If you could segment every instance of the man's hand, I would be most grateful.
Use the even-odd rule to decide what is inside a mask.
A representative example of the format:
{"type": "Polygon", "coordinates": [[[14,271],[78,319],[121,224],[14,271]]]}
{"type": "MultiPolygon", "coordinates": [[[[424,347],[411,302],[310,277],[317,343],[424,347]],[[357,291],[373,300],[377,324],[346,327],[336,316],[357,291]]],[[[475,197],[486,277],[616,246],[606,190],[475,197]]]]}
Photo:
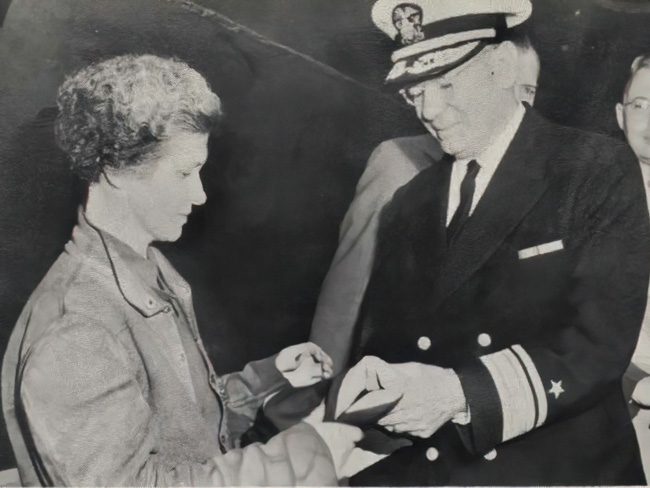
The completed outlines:
{"type": "Polygon", "coordinates": [[[369,356],[364,358],[348,372],[341,388],[337,412],[343,411],[366,389],[371,396],[373,391],[386,390],[393,396],[402,396],[396,406],[386,415],[377,422],[391,432],[404,433],[424,438],[430,437],[446,422],[466,412],[466,402],[459,379],[453,370],[417,363],[389,364],[376,357],[369,356]]]}
{"type": "Polygon", "coordinates": [[[311,343],[304,343],[285,348],[276,356],[275,364],[278,369],[289,382],[292,386],[297,388],[309,386],[331,377],[333,368],[333,364],[331,359],[318,345],[311,343]]]}

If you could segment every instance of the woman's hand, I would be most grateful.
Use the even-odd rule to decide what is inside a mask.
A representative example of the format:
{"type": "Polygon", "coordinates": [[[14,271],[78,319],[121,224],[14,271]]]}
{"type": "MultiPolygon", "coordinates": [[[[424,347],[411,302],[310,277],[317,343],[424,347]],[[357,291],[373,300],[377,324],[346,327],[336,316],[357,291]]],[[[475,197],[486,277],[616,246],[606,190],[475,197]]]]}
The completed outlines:
{"type": "MultiPolygon", "coordinates": [[[[363,437],[363,432],[357,427],[335,422],[328,422],[320,423],[316,422],[311,424],[321,437],[329,449],[331,454],[336,473],[339,480],[346,478],[360,471],[357,466],[350,466],[351,458],[357,465],[359,460],[359,452],[363,450],[356,448],[356,443],[360,441],[363,437]]],[[[363,467],[367,467],[365,463],[363,467]]]]}
{"type": "Polygon", "coordinates": [[[305,343],[287,347],[280,352],[276,358],[275,364],[278,369],[294,388],[305,387],[315,384],[332,376],[333,367],[333,363],[330,357],[318,346],[312,343],[305,343]]]}

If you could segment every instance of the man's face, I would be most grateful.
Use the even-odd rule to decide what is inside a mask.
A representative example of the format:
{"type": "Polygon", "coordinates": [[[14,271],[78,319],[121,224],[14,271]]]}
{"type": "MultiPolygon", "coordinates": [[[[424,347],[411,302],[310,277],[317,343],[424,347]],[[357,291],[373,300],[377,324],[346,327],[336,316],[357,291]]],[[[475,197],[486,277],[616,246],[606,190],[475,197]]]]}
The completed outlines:
{"type": "Polygon", "coordinates": [[[488,52],[489,47],[468,62],[444,75],[407,88],[402,92],[407,102],[414,106],[418,117],[427,129],[440,143],[445,152],[458,158],[478,157],[486,148],[494,135],[494,126],[500,127],[499,123],[504,111],[494,95],[497,87],[490,64],[490,58],[495,52],[488,52]]]}
{"type": "Polygon", "coordinates": [[[644,162],[650,163],[650,69],[641,68],[634,76],[625,97],[624,104],[618,103],[616,109],[618,122],[620,127],[624,132],[631,147],[639,159],[644,162]]]}
{"type": "Polygon", "coordinates": [[[199,172],[206,160],[208,135],[185,132],[181,132],[160,143],[159,147],[150,161],[135,174],[122,179],[122,186],[128,199],[128,204],[137,226],[153,241],[175,241],[181,236],[183,226],[192,210],[192,205],[202,205],[206,200],[199,172]]]}

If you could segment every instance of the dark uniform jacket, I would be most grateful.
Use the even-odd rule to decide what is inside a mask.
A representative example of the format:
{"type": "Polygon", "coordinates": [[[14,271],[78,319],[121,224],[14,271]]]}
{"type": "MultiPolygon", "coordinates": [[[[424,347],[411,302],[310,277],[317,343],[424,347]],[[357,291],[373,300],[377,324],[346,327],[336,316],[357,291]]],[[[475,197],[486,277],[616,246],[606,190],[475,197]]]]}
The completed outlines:
{"type": "MultiPolygon", "coordinates": [[[[374,267],[359,319],[355,349],[356,359],[372,354],[392,363],[415,361],[455,369],[461,380],[472,420],[466,427],[449,423],[427,440],[413,439],[414,445],[400,450],[352,479],[354,484],[423,485],[439,484],[464,485],[644,484],[636,439],[621,391],[621,379],[636,345],[645,305],[650,259],[649,223],[638,164],[628,147],[601,136],[554,125],[528,109],[523,121],[482,198],[454,244],[448,250],[445,226],[451,165],[450,157],[437,161],[398,192],[382,214],[374,267]]],[[[395,150],[383,152],[413,159],[429,157],[430,135],[386,141],[395,150]]]]}
{"type": "Polygon", "coordinates": [[[251,363],[241,372],[222,376],[216,375],[201,341],[193,309],[190,287],[158,250],[149,247],[149,259],[144,259],[123,243],[90,225],[81,212],[70,243],[30,298],[11,336],[2,367],[2,393],[3,411],[23,486],[113,486],[318,485],[337,484],[329,449],[312,427],[302,423],[274,437],[266,445],[254,444],[240,450],[239,436],[252,424],[264,399],[287,383],[274,365],[273,358],[251,363]]]}

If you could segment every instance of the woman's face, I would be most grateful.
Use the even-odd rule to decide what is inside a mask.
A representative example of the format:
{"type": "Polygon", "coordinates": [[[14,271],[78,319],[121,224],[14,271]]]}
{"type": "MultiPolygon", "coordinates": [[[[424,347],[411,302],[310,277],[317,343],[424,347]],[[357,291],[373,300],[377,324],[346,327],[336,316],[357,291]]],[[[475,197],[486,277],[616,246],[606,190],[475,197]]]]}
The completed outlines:
{"type": "Polygon", "coordinates": [[[206,199],[199,173],[207,157],[208,134],[200,134],[188,132],[181,132],[160,143],[151,161],[136,175],[124,179],[122,186],[128,199],[128,204],[137,227],[149,237],[151,241],[176,241],[181,235],[183,226],[192,210],[192,205],[202,205],[206,199]]]}

